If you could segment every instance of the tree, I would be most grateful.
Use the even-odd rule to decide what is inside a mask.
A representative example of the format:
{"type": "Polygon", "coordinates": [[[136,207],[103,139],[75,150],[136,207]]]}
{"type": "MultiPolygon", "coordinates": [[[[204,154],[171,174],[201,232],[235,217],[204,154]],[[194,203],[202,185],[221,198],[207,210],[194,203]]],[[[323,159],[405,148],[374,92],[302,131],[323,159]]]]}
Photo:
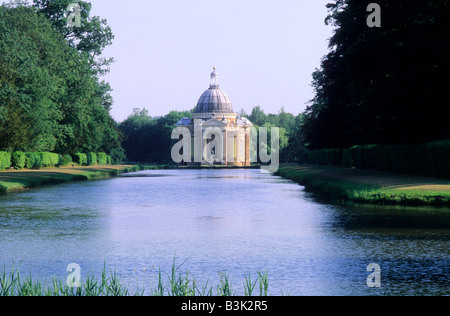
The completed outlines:
{"type": "Polygon", "coordinates": [[[278,123],[279,127],[284,128],[289,136],[290,135],[291,135],[295,126],[296,122],[296,118],[293,114],[285,112],[285,111],[284,107],[282,107],[278,115],[278,123]]]}
{"type": "Polygon", "coordinates": [[[61,65],[61,57],[64,47],[45,19],[39,17],[29,8],[22,6],[15,7],[0,6],[0,105],[2,116],[0,123],[0,148],[12,150],[31,150],[50,151],[55,149],[56,139],[61,131],[56,120],[62,115],[52,97],[60,91],[61,87],[55,72],[61,65]]]}
{"type": "MultiPolygon", "coordinates": [[[[300,128],[300,122],[293,114],[285,112],[284,106],[282,107],[278,114],[268,114],[266,115],[259,105],[252,109],[252,113],[248,118],[254,125],[258,132],[258,127],[264,127],[268,128],[268,138],[269,150],[270,152],[271,136],[271,127],[279,127],[280,162],[291,162],[298,161],[296,154],[302,153],[303,144],[295,139],[300,133],[296,131],[300,128]]],[[[267,150],[267,144],[263,144],[263,150],[267,150]]],[[[259,131],[257,136],[259,141],[259,131]]]]}
{"type": "Polygon", "coordinates": [[[174,143],[171,138],[172,131],[175,127],[177,122],[184,117],[191,117],[191,112],[185,111],[184,112],[172,111],[166,115],[159,118],[153,118],[149,116],[148,111],[145,109],[135,109],[132,114],[125,121],[120,124],[120,129],[124,136],[123,147],[125,151],[127,158],[131,161],[146,163],[158,163],[171,162],[171,149],[174,143]]]}
{"type": "Polygon", "coordinates": [[[303,123],[304,142],[312,149],[318,148],[349,147],[354,145],[395,143],[404,144],[425,142],[450,137],[450,130],[442,103],[442,99],[446,98],[445,89],[447,84],[445,80],[450,69],[450,63],[445,49],[450,45],[450,37],[447,20],[450,2],[443,0],[412,1],[408,0],[390,1],[378,1],[382,11],[382,28],[372,28],[367,26],[367,7],[370,1],[338,0],[328,5],[330,13],[325,22],[336,27],[335,32],[329,43],[330,51],[322,60],[320,69],[313,74],[313,85],[317,94],[306,111],[303,123]]]}
{"type": "MultiPolygon", "coordinates": [[[[44,15],[36,13],[36,9],[15,1],[12,5],[0,5],[0,149],[30,151],[55,151],[61,154],[74,154],[78,152],[120,152],[121,135],[109,112],[113,103],[110,93],[111,87],[106,82],[99,82],[97,70],[92,68],[91,59],[85,52],[80,52],[69,44],[44,15]]],[[[49,0],[49,4],[57,3],[49,0]]]]}
{"type": "Polygon", "coordinates": [[[266,122],[267,118],[266,115],[259,105],[255,107],[252,110],[251,116],[250,114],[249,119],[253,124],[260,126],[262,125],[266,122]]]}
{"type": "Polygon", "coordinates": [[[111,45],[114,38],[111,28],[108,26],[107,21],[96,16],[91,17],[92,4],[85,1],[77,1],[76,3],[79,7],[80,21],[81,23],[79,27],[70,27],[68,24],[68,18],[71,12],[66,11],[71,3],[75,2],[72,0],[33,0],[34,7],[50,21],[52,25],[64,38],[70,46],[87,55],[91,68],[96,74],[101,75],[109,72],[109,65],[115,60],[112,58],[102,58],[101,55],[105,47],[111,45]]]}
{"type": "Polygon", "coordinates": [[[300,113],[299,115],[294,118],[294,122],[290,125],[291,127],[288,133],[289,137],[287,146],[282,152],[280,157],[280,161],[285,163],[290,162],[300,163],[305,162],[307,157],[306,154],[307,152],[303,140],[303,136],[304,114],[300,113]]]}

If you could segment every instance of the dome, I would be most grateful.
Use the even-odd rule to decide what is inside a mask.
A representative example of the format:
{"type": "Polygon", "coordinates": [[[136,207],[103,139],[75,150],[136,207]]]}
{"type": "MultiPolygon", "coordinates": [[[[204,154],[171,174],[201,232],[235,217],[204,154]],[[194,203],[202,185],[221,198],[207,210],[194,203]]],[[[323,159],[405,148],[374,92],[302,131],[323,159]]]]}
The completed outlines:
{"type": "Polygon", "coordinates": [[[218,79],[218,75],[215,67],[211,77],[211,81],[210,88],[202,94],[197,104],[196,109],[194,113],[234,113],[233,108],[231,102],[226,94],[219,88],[218,79]]]}
{"type": "Polygon", "coordinates": [[[212,87],[203,93],[199,100],[196,108],[195,113],[234,113],[231,102],[226,94],[222,90],[217,87],[212,87]]]}

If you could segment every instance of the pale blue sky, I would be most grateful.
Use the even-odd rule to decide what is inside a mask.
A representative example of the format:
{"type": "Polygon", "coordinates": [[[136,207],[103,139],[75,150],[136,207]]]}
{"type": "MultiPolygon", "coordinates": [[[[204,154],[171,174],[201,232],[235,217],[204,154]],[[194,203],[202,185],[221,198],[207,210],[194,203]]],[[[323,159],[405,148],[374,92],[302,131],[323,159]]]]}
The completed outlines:
{"type": "Polygon", "coordinates": [[[333,28],[323,25],[327,10],[325,6],[330,0],[176,0],[129,1],[91,0],[95,14],[107,19],[116,37],[114,44],[105,51],[105,55],[115,57],[117,61],[112,67],[112,72],[105,78],[112,84],[115,103],[112,113],[114,118],[120,121],[127,117],[135,107],[146,107],[152,115],[165,115],[171,110],[189,110],[195,106],[200,96],[209,87],[209,77],[213,66],[217,66],[222,90],[228,94],[236,112],[242,108],[249,113],[254,106],[259,105],[268,113],[277,113],[283,105],[286,111],[296,114],[303,111],[306,103],[314,96],[310,85],[312,72],[319,67],[321,57],[327,53],[327,41],[331,36],[333,28]]]}
{"type": "Polygon", "coordinates": [[[105,0],[91,0],[94,15],[107,19],[116,37],[112,45],[104,51],[104,56],[117,59],[105,79],[112,85],[115,103],[111,114],[118,121],[124,120],[137,107],[146,107],[152,116],[166,115],[170,110],[190,110],[195,106],[200,96],[209,86],[209,75],[215,65],[220,76],[220,87],[230,98],[236,112],[243,108],[248,113],[256,104],[261,106],[266,113],[277,113],[283,105],[286,111],[296,115],[305,109],[305,105],[313,96],[311,73],[320,66],[321,57],[328,52],[327,44],[333,29],[323,23],[327,13],[325,5],[332,0],[137,0],[127,1],[105,0]]]}

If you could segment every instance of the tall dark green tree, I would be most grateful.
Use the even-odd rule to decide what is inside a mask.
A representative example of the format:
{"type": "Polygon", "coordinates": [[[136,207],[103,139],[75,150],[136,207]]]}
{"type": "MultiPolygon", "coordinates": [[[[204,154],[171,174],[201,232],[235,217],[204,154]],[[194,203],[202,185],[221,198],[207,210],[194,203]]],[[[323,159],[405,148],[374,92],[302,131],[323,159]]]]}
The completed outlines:
{"type": "Polygon", "coordinates": [[[408,144],[450,138],[450,132],[446,107],[443,102],[446,98],[446,88],[449,83],[450,60],[447,52],[450,42],[450,29],[447,21],[450,11],[448,0],[435,0],[413,1],[409,0],[387,1],[377,1],[381,8],[381,27],[367,27],[367,5],[373,1],[345,0],[338,0],[328,5],[330,13],[325,22],[336,27],[334,34],[329,43],[330,53],[323,58],[320,69],[313,74],[313,85],[317,94],[305,113],[302,131],[305,143],[311,148],[332,148],[374,143],[381,144],[408,144]]]}
{"type": "Polygon", "coordinates": [[[184,117],[191,117],[191,112],[187,111],[183,112],[173,111],[166,115],[158,118],[154,118],[149,115],[148,111],[145,109],[135,109],[131,115],[119,125],[124,137],[123,147],[125,150],[128,160],[136,162],[151,163],[171,163],[171,150],[174,143],[171,137],[172,130],[176,127],[176,123],[184,117]]]}
{"type": "Polygon", "coordinates": [[[300,148],[304,148],[295,138],[298,134],[297,132],[300,128],[300,123],[293,114],[285,112],[284,106],[282,107],[278,114],[265,114],[260,106],[255,106],[252,110],[252,115],[247,115],[244,113],[241,115],[247,117],[254,125],[257,129],[258,134],[257,137],[259,143],[259,127],[264,127],[268,128],[268,136],[267,140],[269,145],[268,147],[270,152],[271,136],[271,127],[279,127],[279,135],[280,161],[284,163],[298,161],[296,154],[300,152],[300,148]],[[301,147],[294,147],[299,146],[301,147]]]}
{"type": "MultiPolygon", "coordinates": [[[[109,112],[113,103],[110,93],[111,89],[109,85],[99,79],[98,64],[94,65],[89,51],[82,51],[72,45],[45,14],[37,12],[35,8],[16,1],[11,5],[0,5],[0,150],[53,151],[63,154],[73,154],[77,152],[120,152],[121,135],[109,112]]],[[[50,6],[59,1],[46,1],[50,6]]]]}
{"type": "Polygon", "coordinates": [[[260,106],[255,106],[252,110],[251,114],[249,116],[250,121],[254,124],[260,126],[262,126],[265,122],[266,124],[267,119],[266,115],[260,106]]]}

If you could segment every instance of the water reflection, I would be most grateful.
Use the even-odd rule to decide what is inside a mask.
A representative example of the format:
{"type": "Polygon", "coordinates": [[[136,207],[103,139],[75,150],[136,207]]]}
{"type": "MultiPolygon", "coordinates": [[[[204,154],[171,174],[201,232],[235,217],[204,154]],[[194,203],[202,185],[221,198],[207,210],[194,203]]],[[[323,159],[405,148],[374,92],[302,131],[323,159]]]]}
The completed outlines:
{"type": "Polygon", "coordinates": [[[442,230],[447,231],[450,227],[450,209],[443,207],[439,208],[425,207],[407,207],[364,205],[347,205],[343,206],[338,206],[340,212],[335,212],[335,217],[332,222],[333,226],[344,229],[366,229],[374,230],[394,228],[395,229],[407,229],[420,232],[422,230],[442,230]]]}
{"type": "Polygon", "coordinates": [[[434,295],[449,294],[448,288],[450,236],[450,212],[448,208],[429,209],[336,205],[321,202],[290,181],[254,170],[199,170],[155,170],[129,174],[113,179],[60,185],[0,197],[0,260],[7,264],[20,261],[25,270],[41,276],[65,275],[67,264],[74,262],[84,267],[84,271],[98,273],[106,260],[132,286],[137,280],[148,287],[157,281],[159,266],[164,276],[169,273],[174,255],[182,261],[191,258],[184,266],[199,281],[217,281],[219,271],[226,271],[235,278],[236,290],[240,289],[244,273],[255,273],[260,270],[269,272],[271,294],[289,293],[293,295],[434,295]],[[367,267],[371,262],[381,265],[382,288],[370,289],[366,286],[367,267]]]}

